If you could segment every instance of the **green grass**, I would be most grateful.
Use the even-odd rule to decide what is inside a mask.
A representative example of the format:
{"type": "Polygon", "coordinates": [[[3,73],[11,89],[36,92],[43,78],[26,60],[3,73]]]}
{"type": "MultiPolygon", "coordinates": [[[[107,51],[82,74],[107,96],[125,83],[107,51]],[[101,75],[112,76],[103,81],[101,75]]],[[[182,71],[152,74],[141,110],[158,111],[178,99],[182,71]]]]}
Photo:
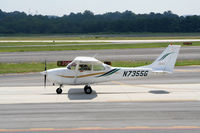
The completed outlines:
{"type": "MultiPolygon", "coordinates": [[[[151,48],[166,47],[170,44],[168,43],[140,43],[138,44],[108,44],[92,45],[79,45],[61,46],[45,46],[27,47],[0,47],[0,52],[20,52],[37,51],[55,51],[72,50],[91,50],[108,49],[122,49],[139,48],[151,48]]],[[[193,41],[192,46],[200,46],[200,42],[194,42],[193,41]]],[[[180,42],[176,42],[178,43],[173,43],[173,45],[181,45],[186,47],[187,46],[182,44],[184,43],[180,42]]]]}
{"type": "MultiPolygon", "coordinates": [[[[112,66],[119,67],[135,67],[147,65],[151,64],[153,61],[113,61],[112,64],[112,66]]],[[[178,60],[175,65],[176,66],[185,66],[196,65],[200,65],[200,60],[178,60]]]]}
{"type": "Polygon", "coordinates": [[[19,40],[17,41],[22,40],[157,40],[174,39],[200,39],[200,36],[175,36],[159,37],[123,37],[117,36],[119,37],[59,37],[61,38],[55,37],[40,37],[36,38],[32,37],[18,37],[20,38],[12,37],[0,37],[0,40],[19,40]]]}
{"type": "MultiPolygon", "coordinates": [[[[0,63],[0,74],[13,73],[18,73],[35,72],[39,72],[44,71],[44,63],[36,62],[32,62],[34,63],[0,63]]],[[[112,66],[119,67],[135,67],[147,65],[152,63],[152,61],[113,61],[112,64],[112,66]]],[[[200,60],[181,60],[176,62],[176,66],[181,66],[196,65],[200,65],[200,60]]],[[[51,62],[46,64],[48,69],[56,68],[58,67],[56,63],[57,62],[51,62]]]]}
{"type": "Polygon", "coordinates": [[[132,39],[136,40],[147,39],[200,39],[200,33],[112,33],[98,33],[94,34],[12,34],[14,35],[8,34],[0,34],[0,40],[97,40],[95,39],[102,40],[128,40],[132,39]]]}
{"type": "Polygon", "coordinates": [[[112,66],[117,67],[136,67],[141,66],[148,65],[152,63],[152,61],[112,61],[112,66]]]}
{"type": "MultiPolygon", "coordinates": [[[[94,42],[0,42],[0,46],[20,46],[24,45],[22,46],[37,45],[43,45],[56,46],[58,44],[94,44],[94,42]]],[[[95,42],[95,44],[103,43],[107,43],[105,42],[95,42]]]]}
{"type": "Polygon", "coordinates": [[[178,60],[175,65],[178,66],[185,66],[196,65],[200,65],[200,60],[178,60]]]}
{"type": "MultiPolygon", "coordinates": [[[[38,63],[32,62],[34,63],[0,63],[0,74],[11,73],[20,73],[33,72],[37,72],[44,71],[44,63],[38,63]]],[[[48,63],[48,69],[55,68],[57,67],[57,64],[55,63],[48,63]]]]}

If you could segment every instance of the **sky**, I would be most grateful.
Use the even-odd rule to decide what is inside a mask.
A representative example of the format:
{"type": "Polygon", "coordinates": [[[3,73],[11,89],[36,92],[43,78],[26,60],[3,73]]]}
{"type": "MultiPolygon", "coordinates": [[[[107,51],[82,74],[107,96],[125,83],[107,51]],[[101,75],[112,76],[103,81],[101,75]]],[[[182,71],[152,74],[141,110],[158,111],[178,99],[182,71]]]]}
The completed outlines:
{"type": "Polygon", "coordinates": [[[61,16],[70,14],[72,12],[76,13],[79,12],[84,12],[85,10],[89,10],[93,12],[95,14],[102,14],[108,12],[113,12],[118,11],[122,12],[128,10],[129,10],[137,14],[140,14],[153,12],[158,13],[162,13],[165,11],[171,10],[174,13],[180,15],[200,15],[200,0],[0,0],[0,9],[3,11],[9,12],[16,11],[22,11],[28,14],[32,14],[33,15],[37,14],[48,15],[52,15],[61,16]]]}

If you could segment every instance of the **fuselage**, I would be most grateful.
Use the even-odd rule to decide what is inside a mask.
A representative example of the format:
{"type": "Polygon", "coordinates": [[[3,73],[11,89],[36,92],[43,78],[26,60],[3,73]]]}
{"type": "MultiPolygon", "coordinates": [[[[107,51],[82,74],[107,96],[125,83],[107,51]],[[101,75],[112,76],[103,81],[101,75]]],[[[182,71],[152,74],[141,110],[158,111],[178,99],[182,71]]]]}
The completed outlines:
{"type": "Polygon", "coordinates": [[[71,70],[66,67],[64,68],[59,68],[47,70],[47,79],[56,84],[70,85],[91,84],[103,82],[112,81],[123,80],[141,78],[145,78],[151,75],[152,71],[150,68],[137,67],[133,68],[117,67],[106,67],[105,70],[97,71],[87,71],[71,70]]]}

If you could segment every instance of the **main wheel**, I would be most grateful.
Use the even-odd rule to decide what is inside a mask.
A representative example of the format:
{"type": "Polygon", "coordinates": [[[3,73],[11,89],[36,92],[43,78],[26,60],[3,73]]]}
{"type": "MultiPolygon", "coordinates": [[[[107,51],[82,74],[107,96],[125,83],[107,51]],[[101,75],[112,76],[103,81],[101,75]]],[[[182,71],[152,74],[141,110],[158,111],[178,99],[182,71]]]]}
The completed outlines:
{"type": "Polygon", "coordinates": [[[84,88],[85,93],[87,94],[91,94],[92,92],[92,88],[90,86],[86,85],[84,88]]]}
{"type": "Polygon", "coordinates": [[[56,92],[58,93],[56,94],[61,94],[62,93],[62,89],[61,88],[57,88],[56,92]]]}

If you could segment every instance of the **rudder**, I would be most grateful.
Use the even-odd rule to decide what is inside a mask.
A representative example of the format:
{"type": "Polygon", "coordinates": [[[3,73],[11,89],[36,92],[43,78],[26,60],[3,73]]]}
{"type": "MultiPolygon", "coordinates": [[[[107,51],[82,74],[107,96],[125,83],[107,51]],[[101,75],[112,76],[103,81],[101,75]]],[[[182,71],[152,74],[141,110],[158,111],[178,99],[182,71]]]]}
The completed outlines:
{"type": "Polygon", "coordinates": [[[181,46],[179,45],[169,45],[156,60],[150,65],[147,67],[151,67],[153,72],[163,72],[172,73],[174,68],[177,57],[181,46]]]}

